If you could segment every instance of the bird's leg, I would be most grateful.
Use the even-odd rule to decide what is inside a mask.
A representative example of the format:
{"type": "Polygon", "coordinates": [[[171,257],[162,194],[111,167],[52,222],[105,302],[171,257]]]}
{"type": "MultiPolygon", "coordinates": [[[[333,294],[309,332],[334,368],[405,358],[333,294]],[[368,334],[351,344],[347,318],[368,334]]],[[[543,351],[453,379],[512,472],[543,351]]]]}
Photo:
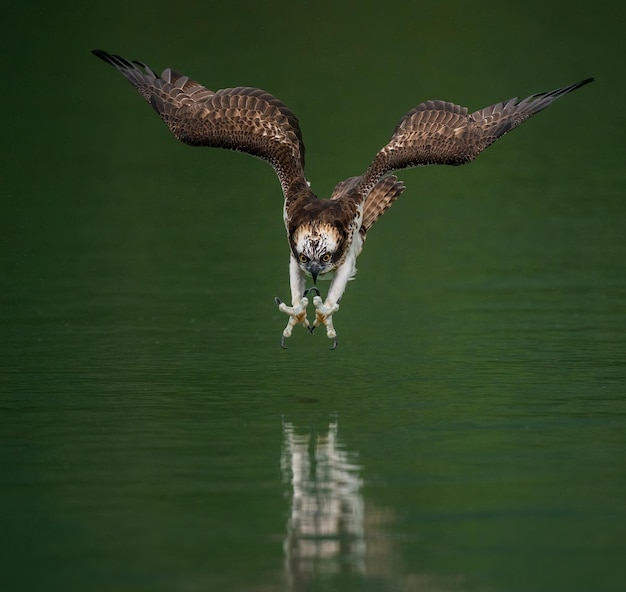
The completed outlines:
{"type": "Polygon", "coordinates": [[[316,310],[316,317],[312,327],[314,328],[322,324],[326,327],[327,337],[333,340],[333,346],[329,349],[335,349],[337,346],[337,334],[333,322],[332,316],[339,308],[339,302],[345,290],[347,283],[353,276],[355,272],[355,258],[349,255],[346,260],[337,270],[333,279],[325,302],[318,294],[312,299],[316,310]]]}
{"type": "Polygon", "coordinates": [[[289,267],[290,273],[290,284],[292,296],[292,306],[288,306],[278,298],[275,299],[280,311],[289,315],[288,323],[283,331],[281,339],[281,347],[286,350],[285,339],[290,337],[294,326],[301,324],[309,330],[310,325],[306,315],[306,309],[309,302],[305,295],[305,281],[303,272],[300,269],[295,257],[291,254],[289,267]]]}

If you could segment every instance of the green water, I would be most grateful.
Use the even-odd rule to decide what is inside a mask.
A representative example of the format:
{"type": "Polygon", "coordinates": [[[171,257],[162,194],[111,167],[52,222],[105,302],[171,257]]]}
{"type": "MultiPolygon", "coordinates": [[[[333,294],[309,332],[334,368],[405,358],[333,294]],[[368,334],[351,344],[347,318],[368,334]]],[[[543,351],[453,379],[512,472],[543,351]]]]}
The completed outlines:
{"type": "Polygon", "coordinates": [[[5,21],[0,247],[0,404],[0,521],[2,590],[185,591],[615,591],[624,589],[626,542],[626,256],[623,33],[610,1],[583,8],[532,1],[522,9],[493,2],[473,7],[462,1],[422,7],[415,3],[165,3],[133,8],[124,3],[64,8],[33,4],[13,9],[5,21]],[[563,99],[491,148],[469,167],[405,170],[406,193],[372,230],[335,322],[341,345],[331,353],[325,335],[295,331],[285,352],[278,345],[285,320],[273,298],[289,299],[288,261],[279,184],[268,165],[244,155],[180,146],[121,76],[88,53],[96,47],[144,60],[157,70],[170,65],[214,88],[244,84],[267,88],[301,117],[313,190],[327,196],[337,181],[362,172],[402,114],[425,98],[443,98],[478,108],[499,100],[554,88],[594,75],[598,81],[563,99]]]}

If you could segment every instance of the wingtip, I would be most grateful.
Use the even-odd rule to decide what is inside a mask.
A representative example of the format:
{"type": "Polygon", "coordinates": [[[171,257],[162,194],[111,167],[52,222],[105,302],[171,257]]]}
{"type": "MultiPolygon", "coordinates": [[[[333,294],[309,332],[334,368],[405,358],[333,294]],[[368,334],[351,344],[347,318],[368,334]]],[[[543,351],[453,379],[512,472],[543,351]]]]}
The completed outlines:
{"type": "Polygon", "coordinates": [[[94,49],[90,51],[93,55],[106,62],[107,63],[114,65],[114,56],[103,50],[99,49],[94,49]]]}
{"type": "Polygon", "coordinates": [[[595,77],[589,77],[583,80],[578,83],[578,88],[587,84],[595,81],[595,77]]]}
{"type": "Polygon", "coordinates": [[[588,77],[563,89],[564,93],[562,94],[566,94],[570,92],[578,89],[594,81],[596,79],[593,77],[588,77]]]}

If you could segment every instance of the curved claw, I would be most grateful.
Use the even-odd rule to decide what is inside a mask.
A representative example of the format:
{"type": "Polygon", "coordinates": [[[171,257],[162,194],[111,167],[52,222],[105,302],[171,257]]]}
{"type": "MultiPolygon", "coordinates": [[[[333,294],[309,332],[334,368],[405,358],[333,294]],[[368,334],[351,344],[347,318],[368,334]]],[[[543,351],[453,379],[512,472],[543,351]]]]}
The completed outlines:
{"type": "Polygon", "coordinates": [[[331,350],[331,351],[336,349],[338,344],[336,335],[334,338],[333,345],[328,349],[331,350]]]}
{"type": "Polygon", "coordinates": [[[282,304],[283,301],[278,297],[275,297],[275,303],[278,305],[282,304]]]}
{"type": "Polygon", "coordinates": [[[285,339],[284,335],[281,335],[281,340],[280,342],[281,348],[286,350],[287,348],[287,346],[285,344],[285,339]]]}
{"type": "Polygon", "coordinates": [[[315,291],[317,296],[320,296],[320,292],[318,288],[316,286],[312,286],[304,291],[304,296],[307,296],[309,292],[314,291],[315,291]]]}

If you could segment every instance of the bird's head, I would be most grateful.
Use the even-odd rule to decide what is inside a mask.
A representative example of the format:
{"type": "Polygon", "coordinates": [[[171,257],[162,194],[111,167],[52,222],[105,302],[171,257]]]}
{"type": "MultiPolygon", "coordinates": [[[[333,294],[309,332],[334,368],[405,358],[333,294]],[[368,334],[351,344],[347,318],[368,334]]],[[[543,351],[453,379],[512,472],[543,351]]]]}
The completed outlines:
{"type": "Polygon", "coordinates": [[[291,241],[293,253],[301,270],[312,277],[315,284],[317,277],[335,270],[338,266],[342,259],[343,250],[342,246],[344,242],[338,229],[329,224],[312,225],[304,224],[294,230],[291,241]]]}

